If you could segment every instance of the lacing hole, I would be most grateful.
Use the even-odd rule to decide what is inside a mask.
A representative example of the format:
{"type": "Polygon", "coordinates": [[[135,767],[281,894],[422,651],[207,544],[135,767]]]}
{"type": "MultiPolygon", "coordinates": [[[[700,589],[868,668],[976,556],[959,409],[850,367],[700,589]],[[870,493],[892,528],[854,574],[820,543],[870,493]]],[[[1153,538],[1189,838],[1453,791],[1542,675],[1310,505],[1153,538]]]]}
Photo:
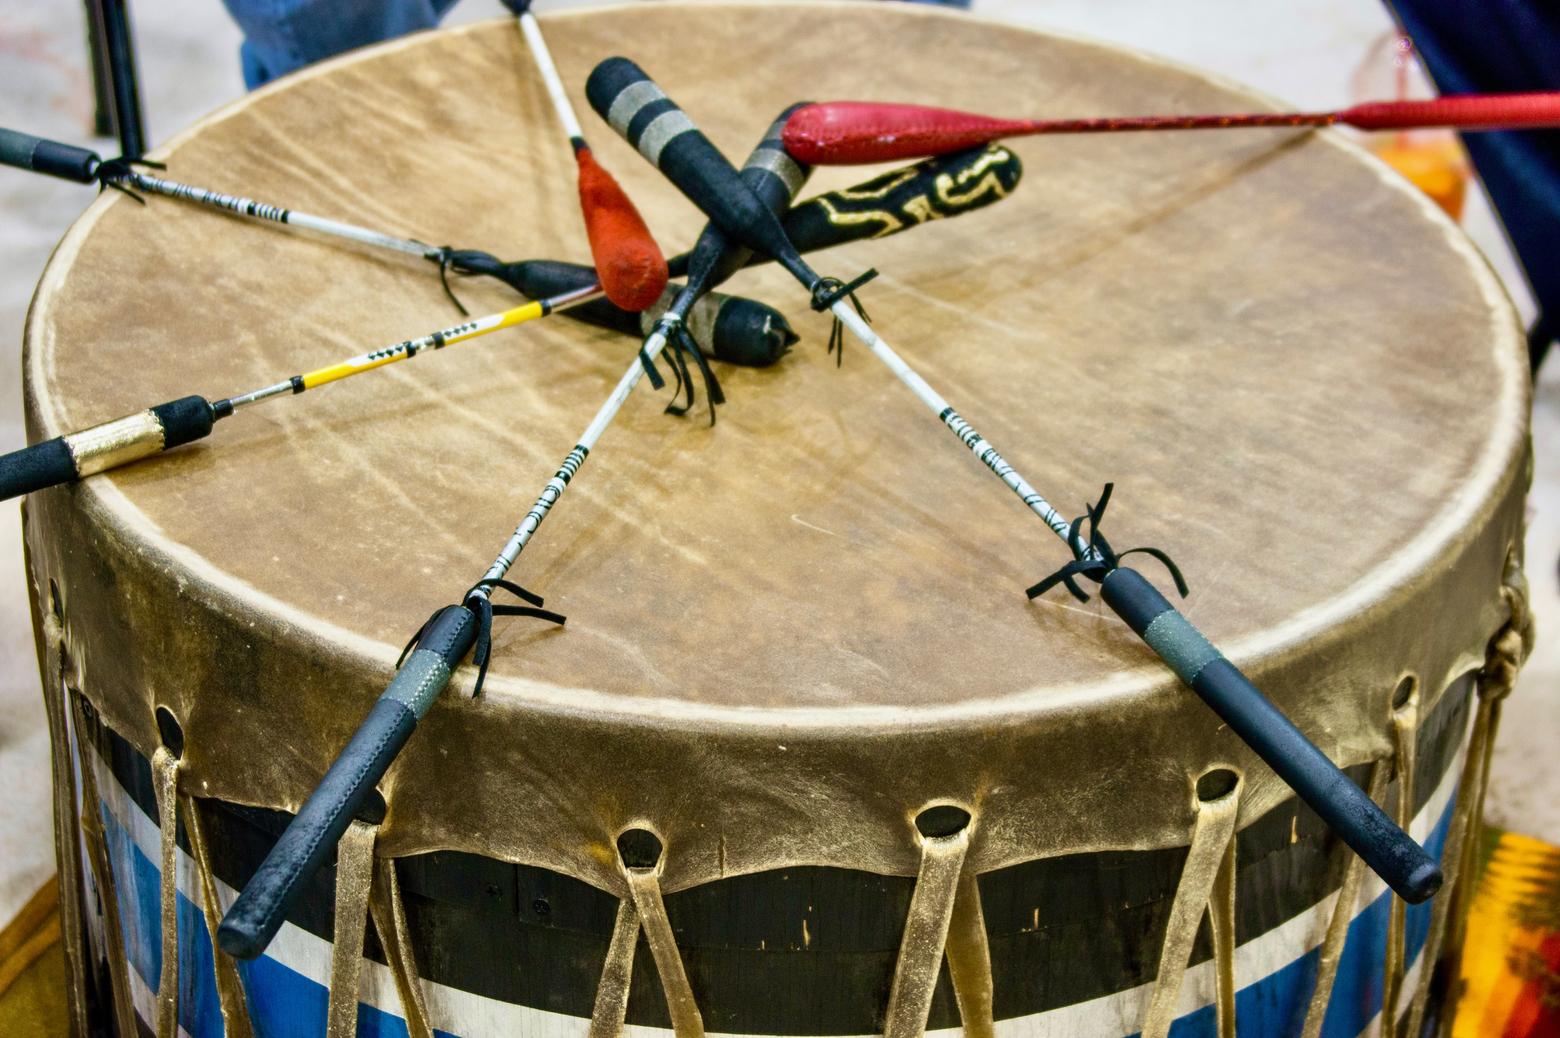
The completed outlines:
{"type": "Polygon", "coordinates": [[[662,841],[650,830],[639,828],[631,828],[620,834],[616,841],[619,854],[624,867],[638,869],[650,869],[655,867],[659,861],[664,848],[662,841]]]}
{"type": "Polygon", "coordinates": [[[356,820],[375,826],[382,824],[387,814],[388,808],[383,796],[377,789],[373,789],[369,793],[364,802],[354,816],[356,820]]]}
{"type": "Polygon", "coordinates": [[[1392,707],[1394,711],[1400,710],[1407,705],[1417,688],[1418,682],[1414,676],[1410,675],[1401,679],[1394,691],[1392,698],[1392,707]]]}
{"type": "Polygon", "coordinates": [[[1229,768],[1215,768],[1206,772],[1197,779],[1196,794],[1199,801],[1208,803],[1221,799],[1234,791],[1239,782],[1239,775],[1229,768]]]}
{"type": "Polygon", "coordinates": [[[158,706],[153,712],[162,743],[176,758],[182,758],[185,746],[182,728],[172,712],[165,706],[158,706]]]}
{"type": "Polygon", "coordinates": [[[920,812],[915,819],[915,826],[922,836],[928,839],[953,836],[964,830],[970,823],[972,817],[968,811],[955,805],[946,804],[931,806],[920,812]]]}

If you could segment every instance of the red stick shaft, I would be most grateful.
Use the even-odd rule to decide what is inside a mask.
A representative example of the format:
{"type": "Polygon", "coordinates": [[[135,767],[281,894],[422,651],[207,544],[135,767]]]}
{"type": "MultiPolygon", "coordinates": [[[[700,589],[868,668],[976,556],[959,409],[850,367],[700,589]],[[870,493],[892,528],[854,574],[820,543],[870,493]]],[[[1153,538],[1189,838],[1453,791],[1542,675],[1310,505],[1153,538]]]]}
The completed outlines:
{"type": "Polygon", "coordinates": [[[1529,128],[1560,125],[1560,92],[1537,92],[1531,93],[1451,96],[1425,101],[1404,101],[1361,104],[1337,113],[1337,120],[1362,129],[1395,129],[1442,126],[1468,130],[1529,128]]]}
{"type": "Polygon", "coordinates": [[[1436,100],[1368,103],[1337,112],[1252,113],[1044,120],[1010,120],[933,107],[859,102],[836,102],[807,106],[792,116],[783,133],[787,150],[798,160],[816,165],[900,161],[953,152],[1014,136],[1224,128],[1326,126],[1340,121],[1366,130],[1440,126],[1465,129],[1525,128],[1560,125],[1560,92],[1456,96],[1436,100]]]}

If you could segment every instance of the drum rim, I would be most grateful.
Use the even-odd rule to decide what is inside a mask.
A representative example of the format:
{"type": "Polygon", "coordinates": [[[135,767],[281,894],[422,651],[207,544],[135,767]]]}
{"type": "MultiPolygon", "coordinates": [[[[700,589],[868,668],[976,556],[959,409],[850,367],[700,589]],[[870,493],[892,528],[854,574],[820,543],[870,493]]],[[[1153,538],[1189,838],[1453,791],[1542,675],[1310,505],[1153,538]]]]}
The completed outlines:
{"type": "MultiPolygon", "coordinates": [[[[1514,305],[1491,265],[1467,236],[1436,204],[1337,129],[1326,128],[1315,137],[1371,171],[1384,188],[1408,197],[1464,262],[1492,319],[1487,337],[1500,391],[1490,410],[1519,420],[1493,422],[1457,494],[1389,558],[1332,597],[1302,610],[1275,627],[1223,639],[1226,656],[1245,668],[1291,656],[1326,639],[1351,617],[1403,600],[1432,561],[1457,557],[1482,536],[1523,476],[1527,439],[1524,415],[1531,395],[1523,332],[1514,305]]],[[[1177,681],[1154,661],[1147,661],[1084,686],[1036,686],[992,697],[910,707],[878,705],[750,707],[682,698],[619,694],[492,672],[484,687],[484,698],[495,708],[554,716],[587,716],[599,722],[656,725],[674,716],[680,726],[740,734],[783,727],[818,736],[858,737],[863,725],[886,724],[906,732],[988,727],[993,721],[1014,723],[1087,708],[1112,710],[1164,694],[1177,681]]],[[[105,473],[55,494],[73,493],[83,521],[116,532],[130,548],[180,566],[208,607],[228,596],[276,631],[304,628],[348,656],[344,663],[389,671],[400,647],[346,629],[258,590],[195,550],[170,542],[120,487],[113,473],[105,473]]],[[[79,252],[119,194],[103,192],[73,222],[51,254],[30,303],[23,335],[23,394],[26,425],[39,438],[63,434],[58,402],[46,393],[54,348],[44,317],[79,252]]],[[[511,20],[503,16],[448,29],[418,33],[333,57],[263,86],[204,115],[148,155],[163,160],[197,135],[273,94],[352,64],[450,37],[482,33],[511,20]]],[[[1090,36],[922,5],[896,5],[893,17],[949,19],[1078,44],[1235,91],[1258,105],[1277,107],[1277,100],[1238,81],[1153,53],[1090,36]]],[[[696,8],[702,11],[775,9],[777,4],[756,0],[672,1],[655,6],[696,8]]],[[[644,4],[617,3],[543,15],[548,20],[608,17],[618,12],[644,11],[644,4]]],[[[854,0],[780,0],[781,8],[860,11],[854,0]]],[[[453,683],[469,692],[471,676],[462,669],[453,683]]],[[[1425,676],[1432,686],[1443,676],[1425,676]]]]}

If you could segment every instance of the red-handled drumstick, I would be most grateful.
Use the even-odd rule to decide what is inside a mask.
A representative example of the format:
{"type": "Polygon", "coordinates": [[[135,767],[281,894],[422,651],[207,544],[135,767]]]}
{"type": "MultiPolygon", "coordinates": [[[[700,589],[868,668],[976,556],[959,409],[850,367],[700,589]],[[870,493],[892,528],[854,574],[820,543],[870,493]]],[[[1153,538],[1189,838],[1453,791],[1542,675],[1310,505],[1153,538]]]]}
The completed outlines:
{"type": "Polygon", "coordinates": [[[503,0],[517,14],[519,27],[537,64],[558,117],[570,139],[578,169],[578,192],[593,260],[608,299],[621,308],[636,312],[649,308],[659,300],[669,278],[667,261],[636,208],[616,180],[598,163],[586,141],[535,17],[529,13],[530,0],[503,0]]]}
{"type": "Polygon", "coordinates": [[[927,106],[847,101],[812,104],[793,114],[783,134],[787,151],[798,160],[816,165],[866,164],[945,154],[1006,137],[1139,131],[1346,125],[1368,130],[1446,127],[1461,130],[1517,129],[1560,126],[1560,91],[1527,93],[1458,95],[1425,101],[1370,102],[1331,112],[1255,113],[1033,120],[1000,118],[927,106]]]}

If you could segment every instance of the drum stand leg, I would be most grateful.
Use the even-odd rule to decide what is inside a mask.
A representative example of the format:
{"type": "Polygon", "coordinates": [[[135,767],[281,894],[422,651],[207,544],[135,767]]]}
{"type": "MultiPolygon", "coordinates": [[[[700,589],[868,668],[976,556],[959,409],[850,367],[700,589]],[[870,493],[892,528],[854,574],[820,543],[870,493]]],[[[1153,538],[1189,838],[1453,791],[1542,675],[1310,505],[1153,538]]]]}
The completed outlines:
{"type": "Polygon", "coordinates": [[[1226,789],[1205,797],[1199,794],[1191,844],[1172,906],[1161,953],[1159,968],[1142,1029],[1142,1038],[1165,1038],[1169,1034],[1195,937],[1205,911],[1210,915],[1213,929],[1217,985],[1218,1035],[1234,1035],[1233,923],[1235,834],[1242,780],[1222,768],[1203,776],[1204,780],[1221,774],[1233,776],[1233,783],[1226,789]]]}

